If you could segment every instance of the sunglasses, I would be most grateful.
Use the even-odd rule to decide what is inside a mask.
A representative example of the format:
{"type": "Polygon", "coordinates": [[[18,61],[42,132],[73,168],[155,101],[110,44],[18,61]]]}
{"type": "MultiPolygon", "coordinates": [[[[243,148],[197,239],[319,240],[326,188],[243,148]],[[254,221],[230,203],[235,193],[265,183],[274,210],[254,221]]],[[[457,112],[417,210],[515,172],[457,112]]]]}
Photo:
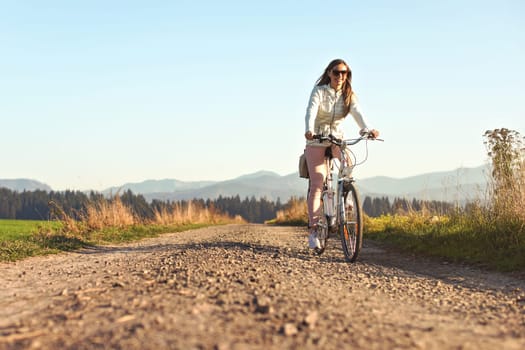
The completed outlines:
{"type": "Polygon", "coordinates": [[[346,76],[348,74],[348,70],[332,70],[332,74],[337,76],[340,75],[346,76]]]}

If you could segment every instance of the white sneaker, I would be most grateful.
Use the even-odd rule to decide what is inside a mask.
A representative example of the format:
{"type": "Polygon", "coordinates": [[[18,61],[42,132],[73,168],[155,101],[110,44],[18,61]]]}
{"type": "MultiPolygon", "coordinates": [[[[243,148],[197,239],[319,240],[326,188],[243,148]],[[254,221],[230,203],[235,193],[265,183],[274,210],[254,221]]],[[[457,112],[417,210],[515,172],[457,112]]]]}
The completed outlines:
{"type": "Polygon", "coordinates": [[[321,247],[320,242],[317,236],[317,232],[312,230],[309,235],[309,248],[314,249],[320,249],[321,247]]]}

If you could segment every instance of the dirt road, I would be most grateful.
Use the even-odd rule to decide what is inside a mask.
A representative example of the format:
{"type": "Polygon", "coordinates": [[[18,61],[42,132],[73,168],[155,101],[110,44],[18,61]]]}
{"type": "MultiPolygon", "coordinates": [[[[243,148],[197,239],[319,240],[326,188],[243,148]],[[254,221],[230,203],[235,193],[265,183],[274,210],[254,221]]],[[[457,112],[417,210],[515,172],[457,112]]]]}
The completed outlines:
{"type": "Polygon", "coordinates": [[[99,247],[78,252],[29,259],[16,263],[0,264],[0,349],[291,349],[525,349],[525,280],[457,265],[399,254],[366,240],[359,263],[348,265],[336,240],[322,257],[311,255],[306,248],[305,229],[249,225],[234,225],[208,228],[163,236],[121,246],[99,247]]]}

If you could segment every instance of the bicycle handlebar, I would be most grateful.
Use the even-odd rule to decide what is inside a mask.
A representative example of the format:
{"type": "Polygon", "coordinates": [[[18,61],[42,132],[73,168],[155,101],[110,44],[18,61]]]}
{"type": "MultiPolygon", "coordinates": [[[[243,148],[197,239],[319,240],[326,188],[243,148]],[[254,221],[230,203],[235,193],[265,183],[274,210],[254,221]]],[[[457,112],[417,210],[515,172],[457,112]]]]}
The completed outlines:
{"type": "Polygon", "coordinates": [[[336,145],[341,146],[344,144],[347,145],[354,145],[361,141],[365,140],[369,140],[384,141],[383,139],[375,138],[371,133],[367,132],[362,135],[358,138],[354,139],[341,139],[337,138],[331,134],[327,135],[328,136],[322,135],[313,135],[313,139],[316,139],[320,141],[318,142],[328,141],[336,145]]]}

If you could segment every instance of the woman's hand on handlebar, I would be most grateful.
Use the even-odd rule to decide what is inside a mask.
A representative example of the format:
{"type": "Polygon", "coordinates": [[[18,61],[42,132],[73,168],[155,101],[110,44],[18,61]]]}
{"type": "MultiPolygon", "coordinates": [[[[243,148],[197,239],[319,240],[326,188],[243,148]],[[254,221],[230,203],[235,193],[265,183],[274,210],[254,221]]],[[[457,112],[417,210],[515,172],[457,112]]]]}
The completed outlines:
{"type": "Polygon", "coordinates": [[[375,129],[371,129],[373,130],[370,130],[369,135],[374,139],[378,138],[380,133],[379,132],[379,131],[375,129]]]}
{"type": "Polygon", "coordinates": [[[364,129],[359,133],[363,136],[368,135],[368,138],[373,139],[377,139],[379,136],[379,131],[375,129],[369,130],[364,129]]]}
{"type": "Polygon", "coordinates": [[[304,137],[308,140],[313,140],[314,136],[312,132],[311,131],[307,131],[304,136],[306,136],[304,137]]]}

